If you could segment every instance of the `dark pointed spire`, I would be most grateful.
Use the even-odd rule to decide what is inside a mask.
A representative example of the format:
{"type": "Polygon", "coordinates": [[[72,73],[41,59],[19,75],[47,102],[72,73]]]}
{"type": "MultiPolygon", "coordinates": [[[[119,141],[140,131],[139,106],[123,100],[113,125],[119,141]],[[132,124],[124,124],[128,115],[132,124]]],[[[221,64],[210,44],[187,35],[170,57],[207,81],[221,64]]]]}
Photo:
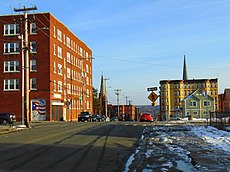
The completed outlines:
{"type": "Polygon", "coordinates": [[[104,96],[102,97],[106,96],[106,93],[105,82],[102,74],[101,79],[100,92],[101,96],[104,96]]]}
{"type": "Polygon", "coordinates": [[[184,58],[183,71],[183,80],[188,80],[187,70],[186,61],[186,57],[184,53],[184,58]]]}

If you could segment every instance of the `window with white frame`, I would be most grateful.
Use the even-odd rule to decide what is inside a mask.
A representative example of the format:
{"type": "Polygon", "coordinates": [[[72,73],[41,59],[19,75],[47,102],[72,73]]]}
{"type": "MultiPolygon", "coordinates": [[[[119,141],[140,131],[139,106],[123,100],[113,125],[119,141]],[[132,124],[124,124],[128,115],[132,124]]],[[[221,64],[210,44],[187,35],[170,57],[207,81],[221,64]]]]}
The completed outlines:
{"type": "Polygon", "coordinates": [[[57,29],[57,39],[62,42],[62,34],[61,30],[57,29]]]}
{"type": "Polygon", "coordinates": [[[62,75],[62,65],[60,64],[58,64],[58,74],[61,75],[62,75]]]}
{"type": "Polygon", "coordinates": [[[62,82],[60,81],[58,81],[58,92],[62,92],[62,82]]]}
{"type": "Polygon", "coordinates": [[[53,81],[54,90],[56,93],[56,80],[53,81]]]}
{"type": "Polygon", "coordinates": [[[86,72],[89,72],[89,67],[87,63],[86,66],[86,72]]]}
{"type": "Polygon", "coordinates": [[[30,26],[30,33],[32,34],[36,34],[37,32],[37,30],[36,23],[31,23],[30,26]]]}
{"type": "Polygon", "coordinates": [[[57,56],[56,55],[56,44],[53,44],[53,55],[57,56]]]}
{"type": "Polygon", "coordinates": [[[36,90],[37,89],[36,78],[30,78],[30,89],[32,90],[36,90]]]}
{"type": "Polygon", "coordinates": [[[196,107],[197,106],[197,102],[195,101],[191,101],[189,103],[191,108],[192,107],[196,107]]]}
{"type": "Polygon", "coordinates": [[[19,61],[4,61],[4,72],[18,72],[19,70],[19,61]]]}
{"type": "Polygon", "coordinates": [[[203,103],[204,106],[206,107],[210,107],[211,106],[211,102],[209,100],[205,100],[203,103]]]}
{"type": "Polygon", "coordinates": [[[66,40],[66,44],[70,49],[70,39],[67,35],[66,40]]]}
{"type": "Polygon", "coordinates": [[[30,60],[30,71],[37,71],[36,60],[30,60]]]}
{"type": "Polygon", "coordinates": [[[70,94],[71,94],[71,85],[69,84],[67,84],[67,93],[70,94]]]}
{"type": "Polygon", "coordinates": [[[67,67],[67,78],[70,78],[71,77],[71,73],[69,72],[71,72],[69,67],[68,69],[67,67]]]}
{"type": "Polygon", "coordinates": [[[17,24],[5,24],[4,27],[4,35],[15,35],[19,34],[19,25],[17,24]]]}
{"type": "Polygon", "coordinates": [[[83,50],[80,46],[80,55],[83,56],[83,50]]]}
{"type": "Polygon", "coordinates": [[[54,73],[56,73],[56,62],[54,62],[54,73]]]}
{"type": "Polygon", "coordinates": [[[30,44],[30,50],[32,53],[36,53],[37,49],[36,51],[36,41],[31,41],[30,44]]]}
{"type": "Polygon", "coordinates": [[[67,62],[69,62],[70,64],[71,56],[69,52],[68,51],[67,54],[67,62]]]}
{"type": "Polygon", "coordinates": [[[4,82],[4,91],[19,90],[19,79],[5,79],[4,82]]]}
{"type": "Polygon", "coordinates": [[[62,48],[58,46],[58,57],[62,58],[62,48]]]}
{"type": "Polygon", "coordinates": [[[20,51],[19,46],[19,42],[12,42],[10,43],[4,43],[4,53],[19,53],[20,51]]]}
{"type": "Polygon", "coordinates": [[[57,27],[53,26],[53,35],[56,39],[56,28],[57,27]]]}

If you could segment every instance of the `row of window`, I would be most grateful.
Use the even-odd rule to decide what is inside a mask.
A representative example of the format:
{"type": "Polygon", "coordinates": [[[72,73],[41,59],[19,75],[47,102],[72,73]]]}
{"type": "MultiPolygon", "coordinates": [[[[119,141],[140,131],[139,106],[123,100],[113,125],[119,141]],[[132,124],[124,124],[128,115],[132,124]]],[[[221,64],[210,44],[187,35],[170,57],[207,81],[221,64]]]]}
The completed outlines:
{"type": "Polygon", "coordinates": [[[56,26],[54,26],[53,29],[53,35],[56,39],[57,36],[57,39],[69,48],[73,50],[73,51],[77,53],[81,56],[85,58],[86,60],[90,60],[91,56],[90,58],[88,52],[82,49],[82,47],[81,47],[76,43],[72,40],[69,38],[71,37],[69,37],[63,33],[62,32],[60,29],[56,29],[56,26]]]}
{"type": "MultiPolygon", "coordinates": [[[[80,68],[83,68],[83,62],[81,58],[80,59],[76,57],[75,56],[70,54],[70,52],[66,52],[66,58],[64,58],[64,66],[66,66],[66,62],[70,63],[71,65],[76,66],[80,68]]],[[[60,46],[57,46],[57,54],[58,52],[57,56],[62,59],[63,58],[63,54],[62,49],[60,46]]],[[[86,64],[86,72],[91,72],[91,69],[90,69],[88,64],[86,64]]],[[[53,54],[56,56],[56,44],[54,44],[53,54]]]]}
{"type": "MultiPolygon", "coordinates": [[[[18,53],[16,54],[20,53],[21,48],[20,50],[19,46],[19,42],[7,42],[5,43],[4,44],[4,54],[7,54],[18,53]]],[[[36,43],[36,41],[31,41],[30,44],[30,52],[35,53],[36,53],[37,49],[36,46],[37,48],[36,43]]]]}
{"type": "MultiPolygon", "coordinates": [[[[20,86],[19,85],[19,79],[4,79],[4,91],[10,91],[19,90],[20,86]]],[[[36,90],[37,88],[36,78],[30,78],[30,90],[36,90]]]]}
{"type": "MultiPolygon", "coordinates": [[[[5,74],[7,72],[17,72],[21,71],[19,69],[19,61],[17,60],[12,61],[14,60],[10,61],[4,61],[4,70],[5,74]]],[[[30,71],[35,72],[37,69],[36,64],[36,60],[30,60],[30,71]]]]}
{"type": "MultiPolygon", "coordinates": [[[[83,88],[81,87],[79,87],[75,85],[67,84],[67,93],[69,94],[78,95],[82,95],[83,93],[83,88]]],[[[58,81],[58,83],[55,79],[53,82],[54,86],[54,92],[62,92],[63,90],[62,81],[58,81]]],[[[90,90],[88,89],[86,89],[86,93],[87,97],[90,97],[90,90]]],[[[66,92],[64,88],[64,100],[66,97],[66,92]]]]}
{"type": "MultiPolygon", "coordinates": [[[[83,72],[81,73],[74,71],[76,70],[71,70],[70,68],[66,68],[65,66],[65,62],[64,64],[64,68],[66,69],[67,77],[67,78],[78,81],[82,81],[83,78],[86,78],[86,81],[85,81],[87,85],[91,84],[91,80],[90,79],[87,75],[87,74],[83,72]]],[[[63,69],[62,64],[60,64],[58,63],[57,67],[58,69],[56,69],[56,63],[55,61],[54,64],[54,73],[56,73],[56,70],[58,71],[58,74],[62,76],[63,74],[63,69]]],[[[66,83],[66,76],[64,73],[64,80],[66,83]]]]}
{"type": "MultiPolygon", "coordinates": [[[[19,32],[19,24],[5,24],[4,27],[4,36],[8,36],[17,35],[21,34],[19,32]]],[[[36,23],[31,23],[29,29],[30,27],[30,34],[36,34],[37,29],[36,27],[36,23]]]]}

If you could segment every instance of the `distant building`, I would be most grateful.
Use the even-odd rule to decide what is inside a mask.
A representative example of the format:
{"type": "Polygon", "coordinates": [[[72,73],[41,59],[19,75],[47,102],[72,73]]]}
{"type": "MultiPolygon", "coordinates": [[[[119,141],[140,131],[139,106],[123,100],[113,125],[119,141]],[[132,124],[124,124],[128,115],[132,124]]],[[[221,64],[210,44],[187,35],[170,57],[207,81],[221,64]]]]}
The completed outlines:
{"type": "Polygon", "coordinates": [[[209,118],[210,112],[213,112],[215,109],[215,99],[212,97],[208,95],[207,95],[205,91],[199,88],[182,100],[182,114],[176,115],[180,117],[200,118],[205,118],[205,119],[209,118]]]}
{"type": "MultiPolygon", "coordinates": [[[[70,121],[77,120],[78,114],[82,111],[88,111],[92,112],[92,50],[61,22],[49,13],[36,13],[28,15],[28,19],[29,43],[29,59],[30,63],[29,68],[29,78],[30,82],[29,95],[29,117],[31,121],[44,120],[52,121],[65,120],[70,121]]],[[[1,65],[0,68],[0,112],[10,112],[15,113],[18,121],[22,120],[22,70],[26,70],[22,66],[23,39],[18,38],[23,35],[25,31],[24,22],[25,20],[23,15],[5,15],[0,17],[0,41],[1,39],[0,47],[1,51],[0,60],[1,65]]]]}
{"type": "Polygon", "coordinates": [[[230,112],[230,89],[225,89],[224,93],[223,94],[219,94],[219,112],[230,112]]]}
{"type": "Polygon", "coordinates": [[[114,117],[118,117],[119,120],[129,121],[133,120],[137,120],[136,109],[136,107],[137,106],[129,104],[131,105],[119,105],[119,115],[118,112],[118,105],[112,105],[109,107],[110,111],[109,109],[110,114],[110,118],[114,117]]]}
{"type": "MultiPolygon", "coordinates": [[[[214,98],[215,104],[214,109],[218,109],[218,79],[188,79],[187,72],[187,70],[184,66],[183,71],[187,74],[183,74],[183,79],[181,80],[161,80],[160,83],[160,114],[161,120],[169,120],[171,116],[179,114],[183,115],[182,114],[182,103],[183,99],[187,97],[195,91],[195,90],[200,89],[205,92],[210,96],[214,98]]],[[[186,65],[185,58],[184,56],[184,65],[185,65],[186,65]]]]}

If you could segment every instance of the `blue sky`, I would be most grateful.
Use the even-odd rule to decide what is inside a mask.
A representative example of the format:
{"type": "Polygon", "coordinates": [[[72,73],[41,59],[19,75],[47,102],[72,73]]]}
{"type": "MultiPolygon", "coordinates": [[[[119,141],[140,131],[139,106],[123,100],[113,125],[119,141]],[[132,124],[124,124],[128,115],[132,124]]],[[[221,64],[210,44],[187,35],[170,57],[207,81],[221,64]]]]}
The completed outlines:
{"type": "Polygon", "coordinates": [[[98,89],[100,88],[100,82],[101,74],[110,79],[107,82],[107,87],[109,102],[116,104],[116,98],[114,89],[121,89],[120,104],[125,104],[125,96],[129,96],[129,100],[136,105],[152,104],[147,98],[149,93],[146,88],[154,86],[159,87],[159,81],[167,79],[182,79],[183,55],[186,54],[189,79],[219,78],[219,93],[223,93],[225,88],[230,88],[230,0],[224,0],[135,0],[93,0],[70,0],[66,1],[36,0],[0,0],[0,14],[14,14],[12,9],[24,6],[30,7],[32,3],[38,7],[37,12],[50,12],[58,19],[62,22],[74,33],[92,49],[94,58],[93,63],[93,86],[98,89]]]}

